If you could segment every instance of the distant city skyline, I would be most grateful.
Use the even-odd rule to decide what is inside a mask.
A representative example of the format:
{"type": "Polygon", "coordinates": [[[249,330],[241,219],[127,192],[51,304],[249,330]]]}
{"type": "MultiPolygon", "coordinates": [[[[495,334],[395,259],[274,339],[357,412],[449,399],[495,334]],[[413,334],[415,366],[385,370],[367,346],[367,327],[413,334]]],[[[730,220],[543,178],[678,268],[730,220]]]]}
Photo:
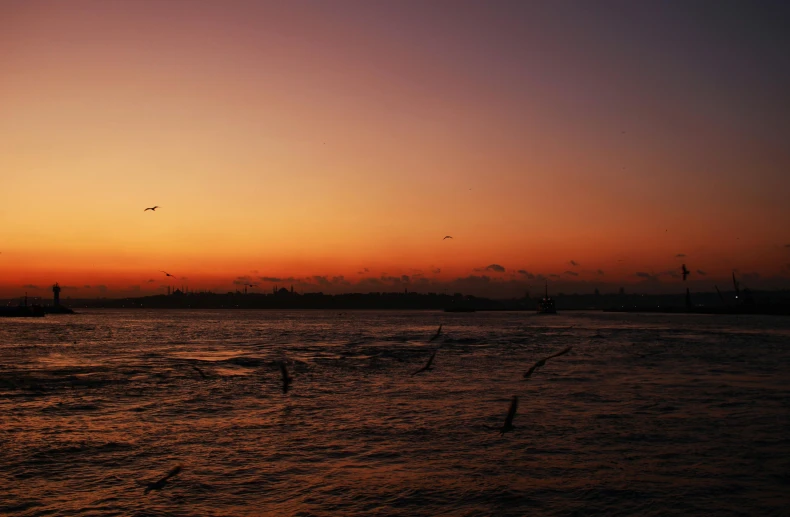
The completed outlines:
{"type": "Polygon", "coordinates": [[[61,283],[64,297],[164,292],[163,270],[174,273],[194,290],[232,291],[236,279],[250,277],[263,291],[278,283],[304,291],[456,290],[485,297],[542,289],[541,274],[557,293],[625,289],[662,292],[727,286],[733,269],[754,289],[785,288],[790,280],[790,145],[790,59],[790,3],[774,1],[658,2],[398,1],[272,2],[238,1],[107,2],[76,0],[72,2],[0,1],[0,294],[5,299],[61,283]],[[685,262],[691,272],[686,284],[673,276],[685,262]],[[262,278],[295,278],[275,283],[262,278]]]}

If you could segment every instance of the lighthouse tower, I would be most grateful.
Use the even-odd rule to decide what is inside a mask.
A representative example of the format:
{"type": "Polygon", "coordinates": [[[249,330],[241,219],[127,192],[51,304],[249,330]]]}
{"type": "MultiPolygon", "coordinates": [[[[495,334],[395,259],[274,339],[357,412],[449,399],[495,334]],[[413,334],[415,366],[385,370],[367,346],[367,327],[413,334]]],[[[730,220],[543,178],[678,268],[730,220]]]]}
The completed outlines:
{"type": "Polygon", "coordinates": [[[56,283],[52,286],[52,290],[54,295],[54,300],[53,304],[56,308],[60,305],[59,296],[61,289],[58,283],[56,283]]]}

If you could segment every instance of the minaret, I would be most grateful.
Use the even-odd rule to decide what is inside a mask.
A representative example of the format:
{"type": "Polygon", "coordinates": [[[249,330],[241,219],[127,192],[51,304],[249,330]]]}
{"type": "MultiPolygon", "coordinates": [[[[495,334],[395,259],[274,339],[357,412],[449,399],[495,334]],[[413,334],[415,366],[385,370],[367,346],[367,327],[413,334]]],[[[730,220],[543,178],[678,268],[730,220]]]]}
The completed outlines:
{"type": "Polygon", "coordinates": [[[54,300],[53,305],[57,308],[60,304],[59,300],[59,296],[61,289],[58,283],[55,283],[52,288],[52,289],[54,296],[54,300]]]}

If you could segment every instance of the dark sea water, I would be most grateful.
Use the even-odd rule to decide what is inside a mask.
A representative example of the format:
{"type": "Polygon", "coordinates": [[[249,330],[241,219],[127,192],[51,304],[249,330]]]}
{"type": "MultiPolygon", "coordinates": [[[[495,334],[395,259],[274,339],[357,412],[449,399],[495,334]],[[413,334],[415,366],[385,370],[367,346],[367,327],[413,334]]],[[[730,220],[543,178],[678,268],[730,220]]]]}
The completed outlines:
{"type": "Polygon", "coordinates": [[[790,515],[790,322],[789,318],[582,313],[540,316],[531,313],[325,312],[87,310],[76,316],[0,320],[0,515],[194,515],[437,516],[608,515],[790,515]],[[184,468],[164,489],[144,495],[141,483],[156,480],[177,464],[184,468]],[[572,352],[550,361],[526,381],[521,374],[539,358],[570,345],[572,352]],[[499,435],[512,395],[521,397],[513,433],[499,435]],[[277,362],[286,359],[294,379],[291,391],[283,395],[277,362]],[[432,372],[411,376],[426,361],[436,344],[440,346],[432,372]],[[443,338],[426,343],[441,322],[443,338]],[[198,366],[209,378],[204,380],[192,366],[198,366]]]}

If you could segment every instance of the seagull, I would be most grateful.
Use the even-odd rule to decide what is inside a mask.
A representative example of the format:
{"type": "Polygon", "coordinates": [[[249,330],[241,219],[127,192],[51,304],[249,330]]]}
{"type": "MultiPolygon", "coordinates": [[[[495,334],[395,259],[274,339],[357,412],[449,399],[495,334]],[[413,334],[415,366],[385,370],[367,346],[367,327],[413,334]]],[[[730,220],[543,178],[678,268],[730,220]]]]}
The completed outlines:
{"type": "Polygon", "coordinates": [[[524,378],[529,378],[534,371],[538,368],[544,366],[547,360],[563,355],[569,352],[573,348],[570,346],[556,353],[538,361],[526,372],[524,374],[524,378]]]}
{"type": "Polygon", "coordinates": [[[515,429],[512,423],[517,410],[518,404],[518,397],[513,395],[511,402],[506,418],[505,422],[503,426],[500,430],[500,434],[502,435],[506,432],[511,431],[515,429]]]}
{"type": "Polygon", "coordinates": [[[451,239],[454,237],[447,235],[449,236],[445,236],[442,240],[451,239]]]}
{"type": "Polygon", "coordinates": [[[199,373],[199,374],[203,379],[207,379],[207,377],[203,371],[199,368],[197,366],[193,365],[192,368],[199,373]]]}
{"type": "Polygon", "coordinates": [[[412,373],[412,377],[413,376],[424,371],[430,371],[433,369],[431,365],[438,350],[437,348],[430,357],[426,365],[421,368],[418,370],[412,373]]]}
{"type": "Polygon", "coordinates": [[[283,393],[286,394],[293,380],[293,378],[289,376],[288,370],[284,361],[279,364],[282,377],[283,386],[282,387],[283,393]]]}
{"type": "Polygon", "coordinates": [[[176,466],[166,475],[162,478],[155,482],[147,483],[144,493],[146,495],[152,490],[160,490],[165,487],[167,483],[170,478],[179,474],[182,469],[182,466],[176,466]]]}
{"type": "Polygon", "coordinates": [[[167,277],[171,277],[176,278],[176,276],[166,272],[167,271],[159,270],[162,272],[165,274],[166,274],[167,277]]]}
{"type": "Polygon", "coordinates": [[[435,340],[441,335],[442,325],[441,323],[435,335],[430,338],[429,341],[430,342],[434,341],[435,340]]]}
{"type": "Polygon", "coordinates": [[[153,206],[155,207],[152,207],[144,209],[144,211],[148,211],[149,210],[154,211],[158,208],[160,207],[157,206],[153,206]]]}
{"type": "Polygon", "coordinates": [[[682,264],[682,275],[683,281],[685,281],[687,277],[690,273],[691,272],[687,269],[685,264],[682,264]]]}

